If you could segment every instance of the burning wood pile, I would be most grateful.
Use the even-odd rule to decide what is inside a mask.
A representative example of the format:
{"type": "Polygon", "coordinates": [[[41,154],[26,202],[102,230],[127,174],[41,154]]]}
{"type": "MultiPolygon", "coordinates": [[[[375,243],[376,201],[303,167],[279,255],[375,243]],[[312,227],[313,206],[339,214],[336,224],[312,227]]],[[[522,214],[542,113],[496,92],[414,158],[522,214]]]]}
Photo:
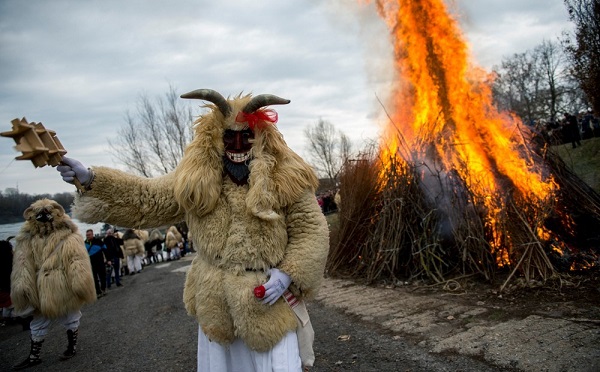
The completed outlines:
{"type": "Polygon", "coordinates": [[[392,102],[387,102],[389,124],[378,149],[364,154],[354,161],[347,164],[341,177],[341,206],[338,244],[330,251],[329,271],[362,275],[369,280],[425,277],[441,283],[451,277],[477,275],[491,281],[500,269],[510,273],[503,286],[515,275],[522,276],[526,282],[536,279],[546,280],[567,269],[572,269],[576,258],[585,256],[588,265],[597,263],[598,242],[593,242],[593,234],[600,232],[600,197],[578,180],[554,154],[549,153],[533,139],[531,132],[514,117],[496,110],[483,72],[468,64],[467,49],[456,22],[448,15],[442,0],[381,0],[376,3],[381,17],[387,22],[395,49],[397,76],[392,102]],[[583,213],[595,229],[587,243],[582,241],[575,218],[583,213]]]}

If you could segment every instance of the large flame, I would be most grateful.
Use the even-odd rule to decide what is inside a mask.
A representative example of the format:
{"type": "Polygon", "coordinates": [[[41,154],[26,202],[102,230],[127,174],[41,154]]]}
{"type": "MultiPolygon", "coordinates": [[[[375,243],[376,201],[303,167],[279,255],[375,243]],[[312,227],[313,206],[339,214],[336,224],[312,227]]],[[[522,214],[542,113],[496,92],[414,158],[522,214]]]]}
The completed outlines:
{"type": "MultiPolygon", "coordinates": [[[[556,186],[552,179],[544,176],[540,167],[532,160],[524,134],[528,132],[526,126],[520,124],[517,118],[507,113],[500,113],[492,103],[489,74],[469,62],[469,50],[456,20],[452,18],[442,0],[376,0],[375,4],[380,15],[388,25],[394,49],[397,77],[392,94],[392,102],[388,102],[390,122],[383,137],[382,159],[399,156],[408,161],[433,162],[443,165],[444,170],[456,172],[469,190],[485,204],[489,223],[496,223],[504,206],[496,201],[498,195],[517,195],[534,203],[551,197],[556,186]]],[[[492,228],[491,246],[501,245],[498,229],[492,228]]]]}
{"type": "MultiPolygon", "coordinates": [[[[401,127],[401,131],[410,148],[416,148],[419,143],[433,144],[436,153],[449,169],[455,169],[468,180],[476,180],[482,192],[498,190],[508,180],[525,195],[532,193],[535,197],[545,198],[554,186],[551,182],[544,181],[532,162],[524,156],[525,152],[518,148],[524,144],[515,118],[498,112],[492,104],[490,87],[480,80],[484,73],[469,66],[467,48],[456,21],[450,17],[442,0],[382,0],[377,2],[380,11],[390,28],[395,50],[398,79],[393,105],[397,108],[392,115],[393,122],[401,127]]],[[[385,136],[389,151],[396,151],[398,146],[395,126],[390,126],[391,133],[385,136]]]]}
{"type": "MultiPolygon", "coordinates": [[[[544,175],[541,166],[534,161],[528,148],[530,132],[514,115],[500,112],[494,107],[490,85],[491,75],[469,61],[469,50],[456,20],[451,17],[443,0],[376,0],[375,4],[379,14],[387,24],[394,49],[396,76],[390,102],[385,103],[390,120],[382,136],[381,157],[383,164],[382,174],[399,159],[412,163],[433,164],[438,177],[443,172],[456,174],[472,196],[471,202],[483,211],[488,240],[499,266],[510,264],[516,230],[510,231],[511,219],[520,214],[519,210],[526,209],[529,216],[533,215],[529,222],[524,222],[533,240],[538,241],[543,228],[537,225],[547,211],[544,205],[554,197],[557,185],[550,176],[544,175]],[[509,204],[513,213],[506,213],[509,204]]],[[[522,241],[515,244],[523,245],[522,241]]]]}

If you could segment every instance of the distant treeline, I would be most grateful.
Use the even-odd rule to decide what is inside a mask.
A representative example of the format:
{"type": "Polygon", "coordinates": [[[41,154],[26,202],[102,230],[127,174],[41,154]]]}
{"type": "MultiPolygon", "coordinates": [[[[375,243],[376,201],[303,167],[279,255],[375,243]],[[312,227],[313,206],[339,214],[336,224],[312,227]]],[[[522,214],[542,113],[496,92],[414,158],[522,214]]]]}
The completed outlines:
{"type": "Polygon", "coordinates": [[[32,195],[15,192],[5,193],[0,192],[0,224],[15,223],[24,221],[23,217],[23,213],[34,201],[45,198],[54,200],[61,204],[67,213],[70,213],[70,207],[74,199],[73,193],[65,192],[52,195],[48,194],[32,195]]]}

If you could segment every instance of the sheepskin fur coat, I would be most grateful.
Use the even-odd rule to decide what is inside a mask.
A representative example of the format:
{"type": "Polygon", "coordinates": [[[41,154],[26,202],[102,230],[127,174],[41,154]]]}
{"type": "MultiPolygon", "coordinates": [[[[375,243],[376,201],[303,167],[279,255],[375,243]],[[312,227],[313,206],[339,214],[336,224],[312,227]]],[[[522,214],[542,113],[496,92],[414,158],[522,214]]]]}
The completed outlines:
{"type": "Polygon", "coordinates": [[[16,238],[15,250],[11,280],[11,298],[17,311],[23,311],[30,306],[47,318],[56,318],[79,309],[84,305],[96,301],[96,294],[89,256],[86,250],[83,238],[77,227],[57,202],[46,198],[35,202],[24,211],[25,222],[16,238]],[[35,219],[41,212],[52,215],[52,220],[48,222],[41,222],[35,219]]]}
{"type": "Polygon", "coordinates": [[[328,252],[329,236],[327,223],[317,203],[314,192],[318,182],[313,169],[289,148],[274,124],[255,129],[248,185],[237,186],[224,174],[222,157],[224,153],[223,132],[227,129],[240,130],[243,126],[234,119],[250,99],[250,95],[227,100],[232,109],[226,117],[216,107],[196,121],[194,138],[186,149],[183,159],[172,173],[153,179],[141,178],[107,167],[92,167],[95,176],[89,190],[75,200],[74,213],[77,218],[88,223],[103,221],[117,225],[144,228],[174,224],[185,219],[198,254],[187,274],[183,299],[188,313],[197,319],[204,333],[212,340],[227,345],[239,336],[253,351],[268,351],[288,332],[296,330],[297,322],[294,313],[282,297],[272,306],[263,304],[254,297],[253,289],[267,281],[266,271],[274,266],[292,277],[291,292],[301,300],[313,298],[321,282],[328,252]]]}
{"type": "Polygon", "coordinates": [[[182,242],[183,237],[182,236],[179,232],[175,226],[170,226],[166,233],[165,244],[168,249],[171,249],[177,246],[178,243],[182,242]]]}
{"type": "Polygon", "coordinates": [[[144,248],[144,244],[142,240],[135,231],[127,231],[123,236],[123,245],[125,252],[125,256],[133,256],[142,254],[145,252],[144,248]]]}
{"type": "Polygon", "coordinates": [[[163,241],[165,238],[159,229],[154,229],[150,232],[149,237],[149,241],[163,241]]]}

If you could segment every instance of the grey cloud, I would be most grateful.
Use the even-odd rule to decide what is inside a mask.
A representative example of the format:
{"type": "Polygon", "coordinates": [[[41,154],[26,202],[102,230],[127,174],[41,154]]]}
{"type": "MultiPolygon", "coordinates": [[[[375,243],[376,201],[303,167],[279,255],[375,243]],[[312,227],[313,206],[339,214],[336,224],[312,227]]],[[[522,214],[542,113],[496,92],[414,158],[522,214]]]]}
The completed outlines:
{"type": "MultiPolygon", "coordinates": [[[[169,2],[135,0],[123,1],[28,0],[24,1],[0,1],[0,131],[9,130],[10,119],[23,116],[32,121],[41,121],[49,128],[55,130],[71,156],[89,165],[115,165],[108,149],[107,140],[113,138],[124,121],[124,112],[135,109],[136,100],[141,92],[151,97],[164,94],[171,85],[183,92],[199,88],[217,89],[225,95],[235,95],[241,92],[272,93],[291,99],[291,105],[275,107],[280,114],[279,127],[291,147],[302,155],[304,151],[303,129],[321,118],[330,121],[357,142],[378,132],[377,118],[382,112],[375,95],[385,96],[389,78],[389,53],[386,49],[386,29],[370,8],[348,0],[325,2],[312,0],[294,1],[221,1],[174,0],[169,2]]],[[[556,4],[548,5],[547,1],[471,1],[463,1],[469,22],[465,22],[468,31],[485,42],[477,50],[486,50],[491,61],[508,52],[519,51],[520,40],[506,40],[497,30],[510,30],[513,14],[531,15],[534,24],[557,22],[552,28],[559,30],[561,23],[556,4]]],[[[36,193],[73,190],[53,172],[34,170],[30,163],[12,161],[16,154],[10,145],[0,145],[0,191],[18,182],[23,192],[36,193]]]]}

